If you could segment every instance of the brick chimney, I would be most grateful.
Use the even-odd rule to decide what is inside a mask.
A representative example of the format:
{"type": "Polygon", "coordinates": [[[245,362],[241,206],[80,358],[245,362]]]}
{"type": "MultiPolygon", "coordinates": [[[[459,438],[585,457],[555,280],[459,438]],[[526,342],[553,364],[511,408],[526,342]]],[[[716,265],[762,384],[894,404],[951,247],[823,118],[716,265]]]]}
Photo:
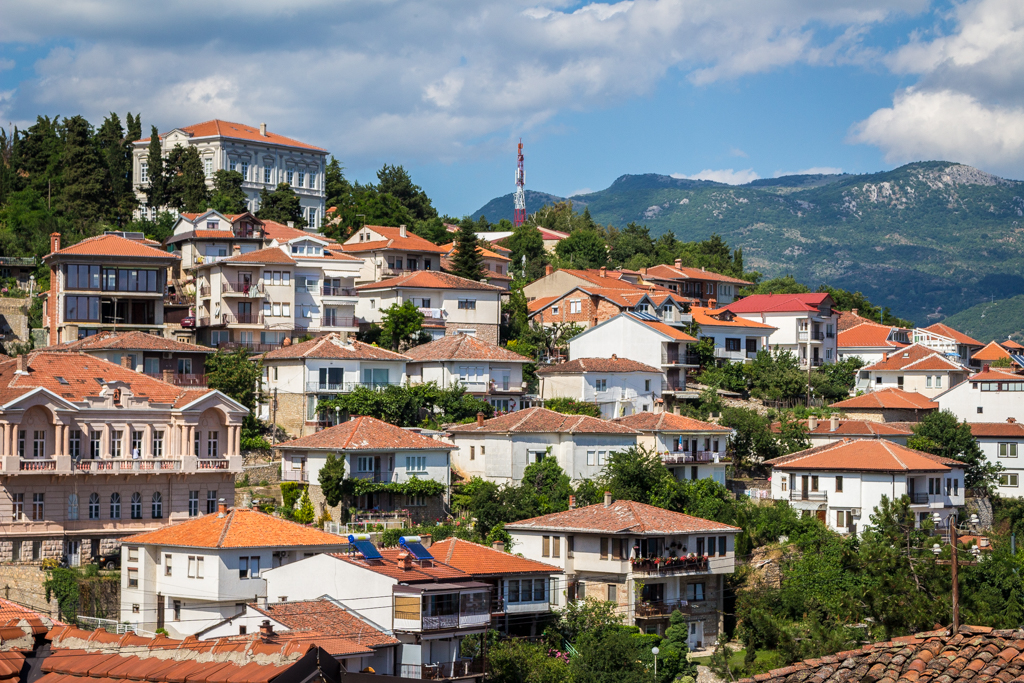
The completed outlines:
{"type": "Polygon", "coordinates": [[[130,356],[124,355],[120,359],[120,363],[121,367],[128,369],[132,369],[130,356]]]}
{"type": "Polygon", "coordinates": [[[235,243],[232,248],[232,255],[240,255],[240,244],[236,243],[235,243]]]}
{"type": "Polygon", "coordinates": [[[407,571],[412,569],[412,559],[410,553],[403,551],[398,554],[397,560],[397,565],[401,570],[407,571]]]}
{"type": "Polygon", "coordinates": [[[1012,424],[1016,423],[1016,418],[1012,417],[1008,417],[1006,421],[1008,421],[1006,422],[1012,424]]]}
{"type": "Polygon", "coordinates": [[[575,495],[570,494],[569,499],[568,508],[571,509],[575,509],[576,505],[576,499],[575,495]]]}
{"type": "Polygon", "coordinates": [[[553,267],[549,264],[545,266],[545,276],[550,276],[553,272],[553,267]]]}
{"type": "Polygon", "coordinates": [[[219,499],[218,512],[218,518],[224,518],[227,514],[227,506],[223,498],[219,499]]]}
{"type": "Polygon", "coordinates": [[[612,504],[613,500],[612,495],[610,491],[604,491],[604,506],[609,508],[612,504]]]}
{"type": "Polygon", "coordinates": [[[492,543],[492,549],[499,552],[504,552],[505,549],[504,542],[500,541],[496,541],[492,543]]]}
{"type": "Polygon", "coordinates": [[[270,637],[274,634],[273,626],[269,619],[264,619],[260,625],[260,635],[261,639],[265,639],[270,637]]]}
{"type": "Polygon", "coordinates": [[[603,266],[599,268],[599,275],[602,279],[603,278],[607,277],[606,272],[606,268],[607,267],[603,266]]]}
{"type": "Polygon", "coordinates": [[[404,238],[407,237],[407,229],[406,225],[400,225],[399,227],[400,233],[400,237],[404,238]]]}
{"type": "Polygon", "coordinates": [[[28,356],[24,354],[20,354],[17,358],[17,365],[16,374],[23,375],[28,375],[28,356]]]}
{"type": "Polygon", "coordinates": [[[162,371],[162,379],[165,383],[172,384],[174,383],[174,376],[175,372],[171,369],[166,369],[162,371]]]}
{"type": "Polygon", "coordinates": [[[815,431],[818,425],[817,417],[812,415],[808,419],[807,429],[811,432],[815,431]]]}
{"type": "Polygon", "coordinates": [[[851,311],[852,315],[857,316],[858,314],[858,309],[856,308],[852,308],[851,311]]]}
{"type": "Polygon", "coordinates": [[[55,232],[50,234],[50,249],[51,253],[55,253],[61,249],[61,236],[59,232],[55,232]]]}
{"type": "Polygon", "coordinates": [[[267,137],[267,124],[265,123],[261,123],[260,126],[260,135],[264,137],[267,137]]]}
{"type": "Polygon", "coordinates": [[[478,427],[482,427],[484,423],[485,417],[484,413],[482,412],[478,412],[476,416],[476,423],[478,427]]]}
{"type": "Polygon", "coordinates": [[[291,338],[287,337],[282,340],[282,346],[285,347],[289,346],[293,343],[292,342],[291,338]]]}
{"type": "Polygon", "coordinates": [[[990,364],[986,363],[984,365],[983,363],[982,370],[984,372],[988,372],[990,369],[990,364]]]}
{"type": "Polygon", "coordinates": [[[674,266],[677,268],[681,268],[682,267],[682,263],[681,259],[677,258],[674,262],[674,266]]]}
{"type": "Polygon", "coordinates": [[[837,414],[833,414],[830,419],[830,431],[833,432],[837,431],[839,424],[839,418],[837,414]]]}

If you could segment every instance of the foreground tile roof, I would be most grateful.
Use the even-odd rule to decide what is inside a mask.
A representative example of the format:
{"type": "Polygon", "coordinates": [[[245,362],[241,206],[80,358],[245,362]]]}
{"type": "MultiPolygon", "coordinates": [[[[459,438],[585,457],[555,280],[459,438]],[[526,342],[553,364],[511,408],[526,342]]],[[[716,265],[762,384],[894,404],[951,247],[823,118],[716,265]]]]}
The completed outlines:
{"type": "Polygon", "coordinates": [[[211,354],[215,352],[213,348],[195,345],[169,338],[138,331],[121,332],[105,331],[83,339],[63,343],[50,347],[46,350],[77,351],[102,350],[133,350],[182,352],[211,354]]]}
{"type": "Polygon", "coordinates": [[[186,547],[211,548],[305,547],[328,546],[340,546],[348,543],[343,537],[247,508],[232,508],[223,517],[215,513],[173,524],[154,531],[138,534],[122,539],[125,543],[186,547]]]}
{"type": "Polygon", "coordinates": [[[605,420],[583,415],[568,415],[537,407],[512,412],[484,421],[482,425],[471,423],[449,427],[448,431],[454,434],[485,433],[558,433],[581,434],[616,434],[627,435],[636,434],[636,430],[605,420]]]}
{"type": "Polygon", "coordinates": [[[861,648],[803,661],[750,678],[740,679],[740,683],[860,683],[867,681],[893,683],[956,683],[990,681],[1024,681],[1024,630],[994,630],[990,627],[962,626],[956,635],[944,630],[921,633],[867,645],[861,648]]]}
{"type": "Polygon", "coordinates": [[[985,361],[989,362],[1004,359],[1010,359],[1010,354],[1003,346],[996,342],[992,341],[982,349],[972,354],[972,360],[985,361]]]}
{"type": "Polygon", "coordinates": [[[1016,374],[1010,369],[996,368],[988,367],[977,373],[971,375],[968,379],[971,381],[1000,381],[1019,382],[1024,381],[1024,376],[1016,374]]]}
{"type": "Polygon", "coordinates": [[[854,347],[858,348],[871,347],[891,349],[901,348],[909,345],[888,339],[894,328],[890,326],[881,325],[871,322],[866,322],[840,331],[837,336],[837,344],[839,348],[847,348],[854,347]]]}
{"type": "MultiPolygon", "coordinates": [[[[814,430],[809,430],[809,421],[805,419],[799,421],[807,429],[809,434],[822,435],[834,435],[848,437],[904,436],[910,436],[914,433],[906,426],[862,420],[839,420],[836,429],[832,430],[831,421],[827,419],[819,420],[814,430]]],[[[775,433],[781,432],[781,423],[776,422],[771,425],[771,430],[775,433]]]]}
{"type": "Polygon", "coordinates": [[[646,364],[628,358],[618,358],[615,353],[609,358],[579,358],[574,360],[539,368],[536,374],[570,374],[590,372],[603,373],[638,372],[660,373],[660,370],[646,364]]]}
{"type": "Polygon", "coordinates": [[[963,345],[980,347],[984,345],[975,339],[954,329],[942,323],[937,323],[923,329],[950,338],[963,345]]]}
{"type": "Polygon", "coordinates": [[[345,451],[440,450],[449,451],[454,448],[450,443],[428,437],[369,416],[362,416],[306,436],[279,444],[275,447],[285,449],[324,449],[345,451]]]}
{"type": "Polygon", "coordinates": [[[505,529],[511,531],[526,530],[560,530],[596,533],[628,533],[634,535],[652,535],[703,532],[737,532],[740,528],[713,521],[687,515],[632,501],[618,500],[607,506],[601,503],[506,524],[505,529]]]}
{"type": "Polygon", "coordinates": [[[712,432],[731,433],[733,429],[721,425],[701,421],[689,417],[668,412],[657,413],[641,412],[632,415],[616,418],[611,421],[642,432],[647,431],[657,431],[675,432],[679,431],[692,432],[712,432]]]}
{"type": "Polygon", "coordinates": [[[561,568],[501,551],[465,540],[452,537],[431,545],[429,550],[434,557],[446,564],[476,577],[528,573],[541,573],[550,574],[564,572],[561,568]]]}
{"type": "Polygon", "coordinates": [[[896,388],[888,388],[877,391],[869,392],[862,395],[834,403],[831,407],[842,409],[899,409],[934,410],[939,408],[939,404],[917,392],[909,392],[896,388]]]}
{"type": "Polygon", "coordinates": [[[348,338],[345,334],[334,332],[303,342],[281,347],[266,354],[264,359],[271,360],[310,358],[346,360],[371,360],[404,361],[408,360],[407,356],[379,347],[348,338]]]}
{"type": "Polygon", "coordinates": [[[876,472],[932,472],[947,471],[952,467],[963,467],[963,463],[919,451],[882,439],[845,439],[765,461],[774,468],[781,469],[876,472]]]}
{"type": "Polygon", "coordinates": [[[57,256],[93,256],[147,258],[158,259],[166,265],[181,257],[162,250],[118,235],[110,234],[104,234],[85,239],[75,244],[63,248],[44,257],[44,261],[48,261],[57,256]]]}
{"type": "MultiPolygon", "coordinates": [[[[219,137],[223,138],[244,140],[289,147],[293,147],[322,152],[327,152],[324,149],[305,143],[268,131],[263,135],[258,127],[215,119],[204,122],[182,127],[179,129],[191,134],[193,138],[219,137]]],[[[135,141],[139,143],[150,141],[149,137],[135,141]]]]}
{"type": "Polygon", "coordinates": [[[262,606],[257,603],[249,603],[248,608],[266,616],[294,631],[311,631],[343,637],[365,647],[376,647],[399,644],[398,639],[388,635],[367,623],[351,612],[329,599],[321,598],[312,600],[272,603],[262,606]]]}
{"type": "Polygon", "coordinates": [[[0,598],[0,624],[9,625],[16,625],[26,631],[30,631],[32,635],[42,635],[49,631],[51,627],[64,625],[47,615],[42,614],[6,599],[0,598]]]}
{"type": "Polygon", "coordinates": [[[533,361],[510,350],[466,334],[449,335],[429,343],[412,347],[405,352],[406,357],[414,361],[480,360],[487,360],[499,362],[509,362],[528,363],[533,361]]]}
{"type": "Polygon", "coordinates": [[[369,291],[396,288],[451,289],[494,291],[498,292],[505,291],[500,287],[442,272],[421,270],[376,282],[361,285],[355,288],[361,291],[369,291]]]}
{"type": "Polygon", "coordinates": [[[924,370],[957,371],[965,370],[961,365],[944,357],[941,353],[920,344],[913,344],[886,355],[882,360],[861,369],[868,371],[901,371],[924,370]]]}
{"type": "Polygon", "coordinates": [[[413,562],[408,570],[398,565],[398,556],[406,552],[400,548],[378,548],[382,558],[373,560],[365,560],[360,553],[331,553],[330,557],[358,566],[378,574],[406,583],[465,581],[471,579],[471,575],[444,563],[435,555],[433,561],[413,562]]]}

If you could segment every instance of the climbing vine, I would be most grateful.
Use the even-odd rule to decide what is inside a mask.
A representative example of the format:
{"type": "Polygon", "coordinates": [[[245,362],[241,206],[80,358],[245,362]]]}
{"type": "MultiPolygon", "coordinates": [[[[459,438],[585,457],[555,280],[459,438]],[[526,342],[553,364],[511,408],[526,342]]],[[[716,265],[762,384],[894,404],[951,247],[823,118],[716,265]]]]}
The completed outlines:
{"type": "Polygon", "coordinates": [[[445,491],[445,484],[431,480],[423,480],[413,477],[408,482],[375,483],[365,479],[352,478],[348,480],[351,485],[351,495],[358,496],[373,493],[387,492],[407,496],[437,496],[445,491]]]}
{"type": "Polygon", "coordinates": [[[50,574],[44,584],[46,601],[50,602],[51,596],[56,596],[62,620],[71,623],[76,622],[80,598],[79,583],[80,574],[74,570],[59,567],[49,570],[50,574]]]}

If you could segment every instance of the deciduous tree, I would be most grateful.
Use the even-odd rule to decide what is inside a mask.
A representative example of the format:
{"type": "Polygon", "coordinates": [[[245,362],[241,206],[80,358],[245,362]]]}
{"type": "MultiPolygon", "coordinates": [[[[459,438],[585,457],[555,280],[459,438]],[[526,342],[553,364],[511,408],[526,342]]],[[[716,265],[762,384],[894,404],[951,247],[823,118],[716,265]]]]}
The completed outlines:
{"type": "Polygon", "coordinates": [[[290,222],[297,228],[303,228],[308,224],[303,216],[299,197],[288,183],[282,181],[273,191],[261,190],[259,202],[260,207],[256,214],[258,218],[265,220],[272,220],[286,225],[290,222]]]}

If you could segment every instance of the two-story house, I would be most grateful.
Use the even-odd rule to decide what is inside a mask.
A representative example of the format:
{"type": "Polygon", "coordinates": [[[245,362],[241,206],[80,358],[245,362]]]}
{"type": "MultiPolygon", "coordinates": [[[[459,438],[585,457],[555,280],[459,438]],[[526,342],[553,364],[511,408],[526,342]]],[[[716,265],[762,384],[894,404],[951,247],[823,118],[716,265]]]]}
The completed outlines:
{"type": "MultiPolygon", "coordinates": [[[[360,416],[312,434],[279,444],[275,447],[281,455],[282,466],[281,475],[283,481],[299,481],[309,483],[310,496],[314,503],[324,505],[324,500],[319,481],[320,471],[330,453],[345,461],[346,476],[379,484],[406,483],[413,479],[429,480],[444,484],[445,491],[439,496],[403,495],[382,489],[363,494],[355,502],[360,509],[386,511],[406,510],[416,523],[428,519],[436,519],[446,514],[450,484],[450,453],[454,448],[451,443],[422,435],[368,416],[360,416]]],[[[334,508],[331,515],[338,519],[341,511],[334,508]]]]}
{"type": "Polygon", "coordinates": [[[1024,376],[1015,374],[1008,368],[992,368],[986,366],[983,370],[968,377],[966,381],[954,385],[933,398],[940,410],[952,412],[960,421],[1005,421],[1011,418],[1018,419],[1024,412],[1024,376]]]}
{"type": "Polygon", "coordinates": [[[447,256],[448,250],[410,231],[404,225],[397,227],[375,226],[369,225],[359,229],[340,246],[343,252],[359,258],[363,260],[363,266],[357,277],[357,284],[365,284],[420,271],[439,271],[442,257],[447,256]]]}
{"type": "Polygon", "coordinates": [[[584,415],[567,415],[535,407],[510,413],[486,420],[478,413],[477,422],[449,427],[448,432],[457,449],[453,454],[453,465],[466,477],[479,476],[490,481],[517,484],[522,480],[525,467],[549,457],[556,459],[561,469],[575,481],[596,478],[604,469],[611,453],[626,450],[635,445],[638,435],[635,430],[615,423],[584,415]]]}
{"type": "Polygon", "coordinates": [[[840,533],[853,533],[869,524],[871,516],[883,497],[894,500],[907,495],[918,523],[937,513],[944,520],[964,503],[964,464],[957,461],[914,450],[885,439],[845,439],[766,461],[772,467],[771,490],[773,500],[787,500],[796,509],[816,516],[830,528],[840,533]]]}
{"type": "Polygon", "coordinates": [[[973,354],[984,347],[983,343],[943,323],[936,323],[925,328],[915,328],[910,335],[912,344],[920,344],[936,351],[948,357],[952,360],[962,365],[980,369],[982,364],[973,358],[973,354]]]}
{"type": "Polygon", "coordinates": [[[420,543],[420,537],[403,537],[400,547],[378,549],[363,537],[352,535],[348,552],[319,555],[266,572],[268,593],[275,601],[306,600],[328,595],[399,640],[395,672],[404,678],[480,680],[483,670],[461,657],[461,645],[466,636],[484,633],[491,625],[491,585],[473,580],[472,576],[442,562],[420,543]]]}
{"type": "Polygon", "coordinates": [[[441,388],[447,388],[457,383],[464,387],[467,392],[490,403],[499,413],[519,410],[525,389],[523,378],[523,366],[532,360],[497,345],[467,334],[448,335],[429,343],[412,347],[403,354],[410,359],[405,366],[411,384],[434,382],[441,388]]]}
{"type": "Polygon", "coordinates": [[[162,334],[164,323],[163,311],[168,268],[177,263],[178,256],[148,245],[142,233],[108,233],[62,248],[60,233],[51,233],[50,252],[42,260],[50,269],[50,288],[45,297],[42,326],[49,330],[49,345],[76,340],[106,330],[138,330],[162,334]]]}
{"type": "Polygon", "coordinates": [[[226,215],[212,209],[200,213],[179,213],[170,236],[165,243],[169,250],[180,255],[180,260],[173,278],[187,281],[192,279],[191,270],[203,263],[225,259],[237,252],[246,253],[265,247],[264,222],[249,212],[226,215]]]}
{"type": "Polygon", "coordinates": [[[612,421],[640,432],[638,444],[659,455],[662,461],[678,480],[712,479],[725,486],[727,465],[730,461],[727,454],[729,441],[735,432],[731,428],[668,412],[654,413],[645,412],[618,418],[612,421]]]}
{"type": "Polygon", "coordinates": [[[530,322],[545,327],[570,323],[586,328],[595,326],[623,312],[635,312],[652,316],[665,324],[682,327],[692,322],[690,307],[695,300],[687,299],[667,291],[650,291],[636,287],[631,289],[617,288],[603,288],[578,286],[559,296],[544,297],[528,302],[528,315],[530,322]]]}
{"type": "Polygon", "coordinates": [[[663,634],[672,613],[678,609],[688,621],[689,647],[695,649],[714,645],[723,627],[725,576],[734,572],[735,556],[734,540],[739,528],[631,501],[614,501],[607,492],[603,503],[506,524],[516,549],[525,557],[561,567],[566,575],[568,600],[589,599],[612,602],[628,624],[636,624],[645,632],[663,634]]]}
{"type": "Polygon", "coordinates": [[[318,413],[317,405],[320,400],[330,400],[361,387],[378,388],[405,383],[408,357],[383,348],[360,342],[341,333],[329,333],[308,341],[284,345],[265,354],[263,361],[266,392],[260,410],[261,418],[283,427],[288,434],[299,437],[314,433],[321,426],[334,423],[334,415],[318,413]]]}
{"type": "Polygon", "coordinates": [[[358,298],[356,312],[362,323],[381,323],[383,311],[411,300],[424,315],[423,328],[431,332],[435,340],[446,335],[465,334],[477,337],[492,344],[498,344],[502,288],[481,282],[466,279],[447,273],[423,270],[357,286],[358,298]]]}
{"type": "MultiPolygon", "coordinates": [[[[865,364],[871,364],[880,361],[884,356],[893,354],[900,349],[909,346],[909,332],[901,328],[878,324],[871,322],[865,322],[849,328],[840,330],[837,340],[838,356],[840,361],[852,357],[857,357],[865,364]]],[[[865,391],[866,387],[858,385],[857,390],[865,391]]]]}
{"type": "Polygon", "coordinates": [[[162,627],[175,637],[192,635],[242,611],[246,603],[268,595],[264,571],[303,559],[315,553],[336,552],[348,547],[342,537],[246,508],[231,508],[220,502],[217,512],[124,539],[121,556],[121,620],[152,632],[162,627]]]}
{"type": "Polygon", "coordinates": [[[1001,465],[1003,469],[998,476],[998,492],[1001,497],[1009,497],[1020,498],[1024,496],[1021,490],[1021,478],[1024,473],[1024,467],[1019,456],[1024,456],[1021,446],[1024,442],[1024,424],[1018,423],[1015,418],[1009,418],[1003,422],[970,422],[970,429],[986,460],[991,464],[1001,465]]]}
{"type": "Polygon", "coordinates": [[[865,391],[875,391],[888,388],[892,388],[919,393],[928,398],[933,398],[945,390],[964,381],[969,373],[967,368],[932,349],[920,344],[915,344],[900,349],[890,354],[884,354],[881,360],[861,368],[858,374],[858,386],[865,391]]]}
{"type": "Polygon", "coordinates": [[[205,359],[214,351],[208,347],[199,346],[139,331],[111,332],[99,333],[76,341],[66,342],[49,348],[48,350],[80,352],[117,364],[179,386],[206,386],[205,359]]]}
{"type": "Polygon", "coordinates": [[[601,408],[601,418],[610,419],[637,413],[656,412],[663,410],[662,389],[662,373],[658,368],[626,358],[619,358],[614,352],[610,357],[580,358],[557,364],[540,367],[536,373],[539,380],[539,395],[542,400],[565,397],[597,404],[601,408]]]}
{"type": "Polygon", "coordinates": [[[683,267],[680,259],[676,259],[673,265],[661,264],[640,271],[643,282],[662,286],[680,295],[698,300],[701,306],[707,307],[724,306],[734,301],[740,288],[751,286],[750,282],[697,268],[683,267]]]}
{"type": "Polygon", "coordinates": [[[771,334],[770,345],[772,349],[786,350],[794,354],[805,369],[809,363],[814,367],[837,360],[837,334],[838,312],[833,309],[834,302],[828,293],[803,293],[799,294],[780,294],[752,295],[729,304],[723,308],[741,318],[773,326],[777,330],[771,334]]]}
{"type": "Polygon", "coordinates": [[[889,388],[867,393],[831,404],[831,408],[838,410],[852,419],[879,422],[918,422],[928,413],[939,409],[939,405],[931,399],[916,392],[910,392],[895,388],[889,388]]]}
{"type": "MultiPolygon", "coordinates": [[[[265,122],[258,127],[214,119],[210,121],[174,129],[159,135],[162,153],[165,157],[176,147],[195,147],[199,152],[208,187],[212,188],[215,171],[228,170],[240,173],[243,178],[242,188],[248,197],[248,211],[253,212],[259,209],[259,195],[262,190],[273,191],[281,183],[287,183],[298,196],[303,216],[313,231],[322,226],[325,214],[325,190],[326,150],[268,131],[265,122]]],[[[140,217],[155,219],[160,207],[147,207],[144,189],[149,186],[148,151],[150,137],[133,142],[133,187],[140,205],[140,217]]]]}
{"type": "Polygon", "coordinates": [[[240,432],[247,409],[221,392],[204,388],[179,387],[84,353],[41,351],[0,362],[0,519],[5,520],[0,560],[29,561],[63,557],[73,566],[98,560],[99,556],[116,552],[124,535],[161,528],[172,522],[200,515],[201,505],[209,512],[211,502],[234,491],[234,474],[241,472],[240,432]]]}
{"type": "MultiPolygon", "coordinates": [[[[910,428],[901,424],[890,424],[869,420],[841,419],[838,414],[833,413],[828,420],[819,420],[815,415],[799,422],[806,430],[806,438],[812,447],[823,445],[846,439],[886,439],[903,446],[907,445],[908,439],[914,434],[910,428]]],[[[770,428],[773,433],[777,434],[781,433],[781,423],[775,421],[770,428]]]]}
{"type": "MultiPolygon", "coordinates": [[[[500,287],[505,290],[509,290],[512,281],[511,266],[511,260],[508,256],[478,244],[477,251],[481,257],[484,273],[483,278],[489,283],[500,287]]],[[[450,271],[453,266],[452,260],[455,256],[456,242],[452,242],[441,246],[447,251],[440,261],[443,270],[450,271]]]]}
{"type": "Polygon", "coordinates": [[[714,310],[702,307],[691,307],[692,322],[698,326],[697,340],[713,339],[715,357],[720,362],[737,362],[744,363],[753,360],[761,349],[771,345],[771,334],[777,330],[771,325],[740,317],[728,310],[714,310]]]}
{"type": "Polygon", "coordinates": [[[972,360],[983,365],[990,365],[1000,362],[1004,363],[1006,368],[1011,368],[1015,371],[1018,372],[1024,369],[1024,361],[1021,357],[1020,351],[1012,347],[1008,350],[1004,345],[993,341],[980,350],[972,353],[972,360]]]}

